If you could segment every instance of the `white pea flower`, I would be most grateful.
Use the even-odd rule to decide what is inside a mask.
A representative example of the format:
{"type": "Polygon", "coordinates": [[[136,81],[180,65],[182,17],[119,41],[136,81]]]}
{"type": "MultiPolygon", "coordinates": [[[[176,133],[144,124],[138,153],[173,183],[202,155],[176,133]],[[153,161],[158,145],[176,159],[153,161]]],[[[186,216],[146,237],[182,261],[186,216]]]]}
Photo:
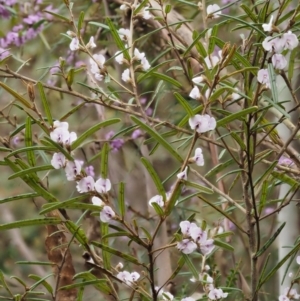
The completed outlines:
{"type": "Polygon", "coordinates": [[[143,19],[148,20],[152,18],[153,17],[148,8],[148,6],[144,8],[143,8],[141,12],[139,13],[141,14],[143,19]]]}
{"type": "Polygon", "coordinates": [[[193,98],[194,99],[199,100],[200,98],[200,91],[198,87],[196,86],[194,86],[189,95],[189,97],[193,98]]]}
{"type": "Polygon", "coordinates": [[[70,45],[69,46],[69,47],[71,51],[75,51],[79,49],[80,47],[79,43],[79,39],[76,37],[72,38],[70,45]]]}
{"type": "Polygon", "coordinates": [[[91,72],[92,74],[96,74],[99,73],[99,69],[103,69],[104,67],[105,61],[105,57],[101,54],[94,54],[93,57],[94,59],[91,58],[89,59],[91,67],[91,72]]]}
{"type": "Polygon", "coordinates": [[[208,131],[214,130],[216,127],[216,122],[215,118],[210,116],[207,114],[203,115],[199,115],[197,114],[189,119],[189,124],[192,130],[196,130],[199,133],[204,133],[208,131]]]}
{"type": "Polygon", "coordinates": [[[93,196],[91,200],[93,204],[94,205],[99,206],[103,206],[104,204],[104,203],[99,197],[93,196]]]}
{"type": "Polygon", "coordinates": [[[199,77],[194,77],[192,80],[192,81],[194,84],[198,84],[202,83],[204,79],[203,76],[197,76],[199,77]]]}
{"type": "Polygon", "coordinates": [[[212,239],[208,239],[200,243],[200,249],[203,255],[207,255],[211,253],[215,246],[214,245],[214,240],[212,239]]]}
{"type": "Polygon", "coordinates": [[[284,41],[283,39],[278,37],[276,38],[274,38],[270,36],[267,36],[262,43],[263,48],[267,51],[271,52],[273,51],[276,53],[280,53],[283,49],[284,45],[284,41]]]}
{"type": "Polygon", "coordinates": [[[195,301],[195,299],[191,297],[188,297],[181,299],[181,301],[195,301]]]}
{"type": "Polygon", "coordinates": [[[111,182],[108,178],[106,179],[100,178],[96,181],[95,186],[95,188],[98,193],[108,193],[106,192],[110,191],[111,187],[111,182]]]}
{"type": "Polygon", "coordinates": [[[145,56],[145,53],[144,52],[140,52],[136,47],[134,50],[134,59],[141,61],[145,56]]]}
{"type": "Polygon", "coordinates": [[[202,230],[201,228],[197,226],[198,227],[193,227],[190,231],[190,235],[194,241],[195,242],[199,244],[201,244],[201,243],[206,241],[207,237],[207,232],[202,230]]]}
{"type": "Polygon", "coordinates": [[[287,65],[287,61],[284,55],[275,53],[272,57],[272,63],[275,69],[279,69],[280,70],[284,69],[287,65]]]}
{"type": "Polygon", "coordinates": [[[145,56],[144,58],[142,58],[141,62],[142,68],[145,72],[146,71],[150,69],[151,67],[151,66],[145,56]]]}
{"type": "Polygon", "coordinates": [[[77,160],[73,161],[68,161],[66,165],[65,170],[66,176],[68,181],[73,181],[75,180],[77,175],[80,175],[81,171],[81,163],[77,160]]]}
{"type": "Polygon", "coordinates": [[[160,207],[163,207],[164,206],[163,197],[161,195],[157,195],[153,197],[149,200],[149,205],[153,207],[152,205],[153,203],[157,203],[160,207]]]}
{"type": "Polygon", "coordinates": [[[299,266],[300,264],[300,256],[297,256],[296,261],[299,266]]]}
{"type": "Polygon", "coordinates": [[[118,30],[118,33],[121,39],[126,41],[127,40],[128,40],[130,35],[130,31],[131,30],[122,28],[118,30]]]}
{"type": "Polygon", "coordinates": [[[193,252],[197,249],[197,245],[192,241],[188,239],[183,239],[182,241],[177,243],[177,249],[181,251],[181,252],[185,254],[189,254],[193,252]]]}
{"type": "Polygon", "coordinates": [[[217,300],[222,298],[226,298],[228,295],[228,293],[224,293],[222,289],[220,288],[214,288],[211,290],[210,291],[208,295],[208,298],[211,300],[217,300]]]}
{"type": "Polygon", "coordinates": [[[69,139],[70,135],[69,131],[66,128],[62,127],[57,127],[59,128],[55,128],[51,133],[50,131],[50,138],[55,142],[60,143],[58,144],[63,144],[69,139]]]}
{"type": "Polygon", "coordinates": [[[58,128],[62,128],[66,130],[68,130],[69,126],[68,122],[62,122],[58,120],[57,120],[53,122],[53,127],[54,129],[58,128]]]}
{"type": "Polygon", "coordinates": [[[66,163],[66,159],[64,155],[61,153],[54,153],[51,161],[51,165],[56,169],[59,169],[64,167],[66,163]]]}
{"type": "Polygon", "coordinates": [[[107,223],[112,219],[115,217],[115,213],[110,206],[104,206],[100,213],[100,219],[103,223],[107,223]]]}
{"type": "Polygon", "coordinates": [[[192,223],[188,221],[183,221],[179,223],[181,230],[181,232],[182,234],[187,237],[191,236],[191,229],[196,228],[197,228],[197,225],[194,223],[192,223]]]}
{"type": "Polygon", "coordinates": [[[286,32],[288,33],[284,33],[282,38],[283,40],[283,45],[284,49],[287,49],[292,50],[298,46],[299,42],[297,36],[290,31],[286,32]]]}
{"type": "Polygon", "coordinates": [[[116,277],[127,284],[128,285],[132,284],[131,283],[131,274],[127,271],[121,271],[123,272],[119,272],[116,277]]]}
{"type": "Polygon", "coordinates": [[[270,19],[269,23],[266,24],[266,23],[262,25],[264,31],[267,32],[272,32],[273,25],[272,21],[273,23],[273,17],[274,19],[273,14],[270,19]]]}
{"type": "Polygon", "coordinates": [[[64,145],[71,145],[76,139],[77,141],[77,134],[74,132],[70,132],[68,136],[66,137],[65,138],[64,143],[63,141],[64,145]]]}
{"type": "Polygon", "coordinates": [[[219,18],[221,13],[223,12],[220,10],[220,6],[216,4],[211,4],[213,5],[208,5],[207,8],[207,13],[208,17],[213,18],[219,18]]]}
{"type": "Polygon", "coordinates": [[[204,60],[206,64],[208,69],[212,69],[214,67],[219,63],[220,59],[218,56],[210,55],[211,56],[207,56],[204,60]]]}
{"type": "Polygon", "coordinates": [[[187,178],[187,165],[184,170],[181,172],[177,174],[177,178],[183,180],[185,180],[186,182],[187,178]]]}
{"type": "Polygon", "coordinates": [[[203,155],[202,150],[201,148],[196,148],[195,152],[195,156],[191,159],[196,163],[196,165],[200,166],[204,166],[204,159],[203,155]]]}
{"type": "Polygon", "coordinates": [[[91,36],[89,41],[87,45],[85,46],[88,48],[95,48],[97,46],[94,41],[94,38],[95,37],[91,36]]]}
{"type": "Polygon", "coordinates": [[[117,51],[116,54],[115,58],[116,62],[120,64],[121,65],[123,64],[124,60],[124,55],[121,51],[117,51]]]}
{"type": "Polygon", "coordinates": [[[133,282],[135,282],[140,278],[140,274],[136,272],[132,272],[131,274],[131,278],[133,282]]]}
{"type": "Polygon", "coordinates": [[[89,192],[94,190],[94,187],[95,183],[93,177],[89,176],[83,178],[78,182],[76,187],[78,192],[81,193],[89,192]]]}
{"type": "Polygon", "coordinates": [[[270,83],[268,71],[267,69],[260,69],[258,72],[257,77],[257,81],[262,84],[265,84],[269,89],[270,87],[270,83]]]}
{"type": "Polygon", "coordinates": [[[288,297],[284,295],[280,295],[278,299],[280,300],[278,301],[290,301],[290,297],[289,299],[288,297]]]}
{"type": "Polygon", "coordinates": [[[120,7],[120,10],[125,11],[127,10],[128,6],[126,4],[122,4],[120,7]]]}
{"type": "Polygon", "coordinates": [[[125,69],[122,74],[121,77],[124,82],[130,82],[131,78],[130,77],[130,71],[129,69],[125,69]]]}

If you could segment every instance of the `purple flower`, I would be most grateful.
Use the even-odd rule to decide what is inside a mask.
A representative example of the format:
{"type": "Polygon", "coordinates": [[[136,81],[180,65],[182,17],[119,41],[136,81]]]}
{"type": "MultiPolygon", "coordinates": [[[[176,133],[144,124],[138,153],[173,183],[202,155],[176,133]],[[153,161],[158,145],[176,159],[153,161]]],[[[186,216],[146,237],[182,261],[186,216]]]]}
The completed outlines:
{"type": "Polygon", "coordinates": [[[278,162],[278,165],[282,165],[290,167],[290,166],[294,165],[294,163],[291,159],[284,156],[281,156],[278,162]]]}
{"type": "MultiPolygon", "coordinates": [[[[113,149],[113,151],[117,151],[122,148],[122,147],[124,144],[124,140],[120,138],[116,138],[118,139],[114,139],[110,141],[109,141],[111,146],[113,149]]],[[[110,140],[115,134],[114,131],[112,131],[108,132],[105,136],[106,140],[110,140]]]]}
{"type": "Polygon", "coordinates": [[[90,165],[86,167],[85,170],[86,174],[89,176],[94,177],[95,176],[94,167],[91,165],[90,165]]]}
{"type": "Polygon", "coordinates": [[[132,139],[136,139],[142,136],[143,133],[142,132],[140,129],[138,129],[134,131],[133,132],[131,136],[132,139]]]}

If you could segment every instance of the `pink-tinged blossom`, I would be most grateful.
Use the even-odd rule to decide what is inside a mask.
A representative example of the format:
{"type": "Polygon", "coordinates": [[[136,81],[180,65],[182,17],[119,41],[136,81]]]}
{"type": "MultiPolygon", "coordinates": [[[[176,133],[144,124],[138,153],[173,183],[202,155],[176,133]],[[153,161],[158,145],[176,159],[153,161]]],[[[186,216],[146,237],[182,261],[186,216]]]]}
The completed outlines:
{"type": "Polygon", "coordinates": [[[271,52],[273,51],[276,53],[280,53],[283,49],[284,45],[283,43],[283,39],[282,39],[279,37],[274,38],[270,36],[267,36],[262,43],[263,48],[267,51],[271,52]]]}
{"type": "Polygon", "coordinates": [[[106,192],[110,191],[111,187],[111,182],[108,178],[106,179],[100,178],[96,181],[95,186],[95,188],[98,193],[108,193],[106,192]]]}
{"type": "Polygon", "coordinates": [[[151,67],[151,66],[145,56],[143,59],[142,57],[141,64],[143,71],[146,71],[150,69],[151,67]]]}
{"type": "Polygon", "coordinates": [[[191,236],[191,229],[196,228],[197,228],[197,225],[194,223],[192,223],[188,221],[181,221],[179,225],[181,229],[181,232],[184,236],[189,237],[191,236]]]}
{"type": "Polygon", "coordinates": [[[189,95],[189,97],[193,98],[194,99],[199,100],[200,98],[200,91],[198,87],[196,86],[194,86],[189,95]]]}
{"type": "Polygon", "coordinates": [[[263,30],[266,32],[272,32],[273,25],[272,21],[273,23],[273,17],[274,19],[273,14],[270,19],[269,23],[262,24],[263,30]]]}
{"type": "Polygon", "coordinates": [[[74,132],[70,132],[68,136],[64,141],[65,146],[66,145],[71,145],[76,139],[77,141],[77,134],[74,132]]]}
{"type": "Polygon", "coordinates": [[[130,71],[128,68],[124,70],[121,76],[122,80],[127,83],[130,82],[131,78],[130,77],[130,71]]]}
{"type": "Polygon", "coordinates": [[[200,243],[200,249],[203,255],[207,255],[211,253],[215,246],[214,245],[214,240],[212,239],[208,239],[200,243]]]}
{"type": "Polygon", "coordinates": [[[210,116],[207,114],[203,115],[199,115],[197,114],[189,119],[189,124],[192,130],[196,130],[199,133],[204,133],[208,131],[214,130],[216,127],[216,121],[214,117],[210,116]]]}
{"type": "Polygon", "coordinates": [[[266,88],[270,88],[270,83],[268,71],[267,69],[260,69],[258,72],[257,77],[257,81],[262,84],[264,84],[268,87],[266,88]]]}
{"type": "Polygon", "coordinates": [[[280,300],[278,301],[290,301],[290,297],[289,299],[288,297],[284,295],[280,295],[278,299],[280,300]]]}
{"type": "Polygon", "coordinates": [[[90,166],[85,167],[85,171],[87,175],[94,177],[95,176],[94,167],[93,165],[88,165],[90,166]]]}
{"type": "Polygon", "coordinates": [[[69,131],[64,128],[60,127],[57,128],[53,130],[55,131],[50,132],[50,138],[55,142],[60,143],[58,144],[63,144],[69,139],[70,135],[69,131]]]}
{"type": "Polygon", "coordinates": [[[164,205],[163,198],[161,195],[157,195],[153,197],[149,200],[149,205],[153,207],[153,205],[151,204],[156,203],[161,207],[165,206],[164,205]]]}
{"type": "Polygon", "coordinates": [[[282,165],[290,167],[290,166],[294,165],[293,159],[292,161],[291,159],[284,156],[281,156],[278,162],[278,165],[282,165]]]}
{"type": "Polygon", "coordinates": [[[76,187],[78,192],[81,193],[89,192],[94,190],[94,187],[95,183],[93,177],[89,176],[83,178],[78,182],[76,187]]]}
{"type": "Polygon", "coordinates": [[[57,120],[53,122],[53,127],[54,129],[58,128],[62,128],[66,130],[68,130],[69,126],[68,122],[62,122],[58,120],[57,120]]]}
{"type": "Polygon", "coordinates": [[[94,205],[99,206],[103,206],[104,204],[104,202],[98,197],[94,196],[94,198],[93,196],[91,200],[93,204],[94,205]]]}
{"type": "Polygon", "coordinates": [[[295,299],[299,299],[300,297],[300,295],[298,294],[296,289],[290,289],[289,287],[285,288],[284,293],[285,294],[283,294],[279,296],[279,301],[287,301],[295,299]]]}
{"type": "Polygon", "coordinates": [[[197,76],[199,77],[194,77],[192,80],[192,81],[194,84],[198,84],[202,83],[204,79],[203,80],[203,76],[197,76]]]}
{"type": "Polygon", "coordinates": [[[100,219],[103,223],[107,223],[115,217],[115,213],[110,206],[104,206],[100,213],[100,219]]]}
{"type": "Polygon", "coordinates": [[[208,298],[211,300],[216,300],[220,299],[225,298],[228,296],[228,293],[224,293],[222,289],[220,288],[214,288],[211,290],[210,291],[208,295],[208,298]]]}
{"type": "Polygon", "coordinates": [[[184,170],[181,172],[177,174],[177,178],[183,180],[185,180],[186,182],[187,178],[187,165],[184,170]]]}
{"type": "Polygon", "coordinates": [[[122,28],[118,30],[118,33],[121,39],[127,41],[129,39],[130,35],[130,31],[131,30],[122,28]]]}
{"type": "Polygon", "coordinates": [[[118,64],[122,65],[124,61],[124,55],[121,51],[117,51],[115,55],[115,60],[118,64]]]}
{"type": "Polygon", "coordinates": [[[130,285],[134,282],[135,282],[140,278],[140,274],[136,272],[129,273],[128,271],[122,271],[117,274],[117,278],[124,282],[128,285],[130,285]]]}
{"type": "Polygon", "coordinates": [[[202,230],[201,228],[197,226],[198,227],[194,227],[190,230],[190,234],[192,238],[196,243],[200,244],[206,241],[207,237],[207,232],[202,230]]]}
{"type": "Polygon", "coordinates": [[[79,49],[80,48],[79,39],[77,37],[73,37],[75,38],[72,38],[70,45],[70,47],[69,45],[71,51],[75,51],[79,49]]]}
{"type": "Polygon", "coordinates": [[[145,56],[145,53],[144,52],[140,52],[136,47],[134,50],[134,59],[141,61],[145,56]]]}
{"type": "Polygon", "coordinates": [[[140,274],[136,272],[132,272],[131,274],[131,278],[133,282],[135,282],[140,278],[140,274]]]}
{"type": "Polygon", "coordinates": [[[272,57],[272,63],[274,68],[277,69],[281,70],[285,68],[287,65],[287,61],[284,55],[280,54],[276,54],[276,52],[272,57]]]}
{"type": "Polygon", "coordinates": [[[221,13],[223,12],[220,10],[220,6],[216,4],[211,4],[213,5],[208,5],[207,8],[207,13],[208,17],[215,18],[219,18],[221,13]]]}
{"type": "Polygon", "coordinates": [[[181,252],[185,254],[189,254],[193,252],[197,249],[197,245],[192,241],[189,239],[183,239],[182,241],[177,243],[177,249],[181,251],[181,252]]]}
{"type": "Polygon", "coordinates": [[[85,46],[88,48],[95,48],[97,46],[94,41],[94,38],[95,37],[91,36],[89,41],[87,45],[85,46]]]}
{"type": "Polygon", "coordinates": [[[68,181],[73,181],[75,180],[77,175],[80,175],[81,171],[81,163],[77,160],[73,161],[68,161],[66,165],[65,170],[66,176],[68,181]]]}
{"type": "Polygon", "coordinates": [[[212,69],[214,67],[219,63],[220,59],[218,56],[211,55],[210,57],[206,57],[204,60],[206,64],[208,69],[212,69]]]}
{"type": "MultiPolygon", "coordinates": [[[[0,47],[0,60],[2,60],[8,56],[10,55],[9,51],[4,49],[0,47]]],[[[1,12],[0,14],[1,16],[1,12]]]]}
{"type": "Polygon", "coordinates": [[[89,59],[91,68],[90,69],[91,73],[94,74],[95,78],[99,81],[100,81],[103,79],[103,75],[101,73],[100,75],[100,70],[104,68],[105,61],[105,57],[101,54],[94,54],[93,57],[94,59],[91,58],[89,59]]]}
{"type": "Polygon", "coordinates": [[[131,136],[132,139],[136,139],[142,136],[143,134],[143,132],[139,129],[135,129],[137,130],[134,130],[131,136]]]}
{"type": "Polygon", "coordinates": [[[283,42],[283,48],[286,49],[292,50],[298,46],[299,42],[297,36],[290,31],[287,31],[289,32],[283,34],[282,38],[283,42]]]}
{"type": "Polygon", "coordinates": [[[200,166],[204,166],[204,159],[203,155],[202,150],[201,148],[196,148],[195,152],[195,156],[191,159],[196,163],[196,165],[200,166]]]}
{"type": "Polygon", "coordinates": [[[59,169],[64,167],[66,163],[66,159],[64,155],[61,153],[54,153],[51,161],[51,165],[56,169],[59,169]]]}

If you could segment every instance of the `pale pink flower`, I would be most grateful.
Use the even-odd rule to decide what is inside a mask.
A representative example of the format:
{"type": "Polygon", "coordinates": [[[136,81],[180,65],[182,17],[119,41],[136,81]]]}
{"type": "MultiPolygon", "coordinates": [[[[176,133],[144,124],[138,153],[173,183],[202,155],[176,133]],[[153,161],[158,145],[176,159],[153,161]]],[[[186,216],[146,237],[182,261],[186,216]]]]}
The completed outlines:
{"type": "Polygon", "coordinates": [[[225,298],[228,296],[228,293],[224,293],[222,289],[220,288],[214,288],[209,292],[208,297],[211,300],[216,300],[220,299],[225,298]]]}
{"type": "Polygon", "coordinates": [[[183,180],[187,180],[187,165],[184,170],[181,172],[177,174],[177,178],[183,180]]]}
{"type": "Polygon", "coordinates": [[[195,152],[195,156],[192,158],[193,160],[196,164],[196,165],[200,166],[204,166],[204,159],[203,155],[202,150],[201,148],[196,148],[195,152]]]}
{"type": "Polygon", "coordinates": [[[196,228],[197,228],[197,225],[194,223],[192,223],[188,221],[181,221],[179,225],[181,229],[181,233],[185,236],[187,237],[191,236],[191,229],[196,228]]]}
{"type": "Polygon", "coordinates": [[[264,31],[267,32],[271,32],[273,27],[273,22],[272,24],[273,20],[273,17],[274,19],[273,14],[270,19],[269,23],[266,24],[266,23],[262,25],[264,31]]]}
{"type": "Polygon", "coordinates": [[[257,81],[262,84],[264,84],[268,87],[266,88],[270,88],[270,83],[268,71],[267,69],[260,69],[258,72],[257,77],[257,81]]]}
{"type": "Polygon", "coordinates": [[[212,239],[208,239],[200,243],[200,249],[203,255],[207,255],[211,253],[215,246],[214,245],[214,240],[212,239]]]}
{"type": "Polygon", "coordinates": [[[51,165],[56,169],[59,169],[64,167],[66,163],[66,159],[64,155],[61,153],[54,153],[51,161],[51,165]]]}
{"type": "Polygon", "coordinates": [[[78,182],[76,187],[78,192],[81,193],[89,192],[94,190],[94,185],[95,183],[93,177],[89,176],[83,178],[78,182]]]}
{"type": "Polygon", "coordinates": [[[95,186],[95,188],[98,193],[108,193],[106,192],[110,191],[111,187],[111,182],[108,178],[106,179],[100,178],[96,181],[95,186]]]}
{"type": "Polygon", "coordinates": [[[76,37],[74,37],[74,39],[73,37],[69,46],[71,51],[75,51],[79,49],[80,47],[79,43],[79,39],[76,37]]]}
{"type": "Polygon", "coordinates": [[[153,203],[157,203],[160,207],[163,207],[164,206],[163,197],[161,195],[157,195],[153,197],[149,200],[149,205],[153,207],[152,205],[153,203]]]}
{"type": "Polygon", "coordinates": [[[276,54],[276,52],[272,57],[272,63],[275,69],[279,69],[280,70],[284,69],[287,65],[287,61],[284,55],[280,54],[276,54]]]}
{"type": "Polygon", "coordinates": [[[100,213],[100,219],[103,223],[107,223],[112,219],[115,217],[115,213],[110,206],[104,206],[100,213]]]}
{"type": "Polygon", "coordinates": [[[267,51],[271,52],[273,51],[277,53],[280,53],[283,49],[284,45],[283,44],[283,39],[282,39],[279,37],[274,38],[270,36],[267,36],[262,43],[263,48],[267,51]]]}
{"type": "Polygon", "coordinates": [[[215,18],[219,18],[221,13],[223,12],[220,10],[220,6],[216,4],[211,4],[213,5],[208,5],[207,8],[207,13],[208,17],[215,18]]]}
{"type": "Polygon", "coordinates": [[[182,241],[177,243],[177,249],[181,251],[181,252],[185,254],[189,254],[193,252],[197,249],[197,245],[192,241],[188,239],[183,239],[182,241]]]}
{"type": "Polygon", "coordinates": [[[104,204],[104,203],[99,197],[93,196],[91,200],[93,204],[94,205],[99,206],[103,206],[104,204]]]}
{"type": "Polygon", "coordinates": [[[207,232],[202,230],[201,228],[197,226],[198,227],[194,227],[190,230],[190,234],[192,238],[196,243],[200,244],[206,241],[207,237],[207,232]]]}
{"type": "Polygon", "coordinates": [[[50,136],[51,140],[60,144],[65,144],[65,141],[68,141],[70,134],[68,130],[63,127],[57,127],[59,128],[55,128],[51,133],[50,131],[50,136]]]}
{"type": "Polygon", "coordinates": [[[71,145],[76,139],[77,141],[77,134],[74,132],[70,132],[68,136],[65,138],[64,143],[66,145],[71,145]]]}
{"type": "Polygon", "coordinates": [[[290,31],[286,32],[288,33],[284,33],[282,37],[283,41],[284,49],[287,49],[292,50],[298,46],[299,42],[297,36],[290,31]]]}
{"type": "Polygon", "coordinates": [[[189,119],[189,124],[192,130],[195,130],[199,133],[204,133],[208,131],[214,130],[216,126],[216,122],[215,118],[208,115],[207,114],[203,115],[199,115],[197,114],[189,119]]]}
{"type": "Polygon", "coordinates": [[[79,161],[77,160],[73,161],[68,161],[66,165],[65,170],[66,176],[68,181],[72,181],[75,180],[77,175],[80,175],[81,171],[81,165],[79,161]]]}
{"type": "Polygon", "coordinates": [[[200,91],[198,87],[196,86],[194,86],[189,95],[189,97],[190,97],[197,100],[200,99],[200,91]]]}
{"type": "Polygon", "coordinates": [[[182,301],[195,301],[195,299],[191,297],[186,297],[182,299],[180,300],[182,301]]]}

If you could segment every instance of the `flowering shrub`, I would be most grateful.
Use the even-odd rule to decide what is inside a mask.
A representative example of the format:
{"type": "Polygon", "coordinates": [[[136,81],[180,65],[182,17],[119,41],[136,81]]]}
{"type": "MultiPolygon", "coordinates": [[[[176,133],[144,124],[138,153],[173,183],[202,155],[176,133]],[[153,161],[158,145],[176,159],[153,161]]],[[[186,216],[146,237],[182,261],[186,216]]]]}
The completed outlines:
{"type": "Polygon", "coordinates": [[[0,203],[0,230],[3,235],[0,278],[0,300],[34,300],[73,301],[110,299],[121,300],[259,300],[277,299],[283,301],[299,299],[298,285],[300,258],[297,254],[300,244],[294,216],[296,211],[293,203],[299,190],[300,158],[297,151],[300,123],[293,121],[299,110],[299,94],[295,83],[298,76],[300,4],[290,11],[291,1],[249,3],[228,1],[209,2],[148,0],[140,1],[54,1],[50,6],[44,1],[0,1],[1,30],[0,45],[1,152],[2,196],[0,203]],[[10,263],[21,258],[17,266],[10,263]]]}

